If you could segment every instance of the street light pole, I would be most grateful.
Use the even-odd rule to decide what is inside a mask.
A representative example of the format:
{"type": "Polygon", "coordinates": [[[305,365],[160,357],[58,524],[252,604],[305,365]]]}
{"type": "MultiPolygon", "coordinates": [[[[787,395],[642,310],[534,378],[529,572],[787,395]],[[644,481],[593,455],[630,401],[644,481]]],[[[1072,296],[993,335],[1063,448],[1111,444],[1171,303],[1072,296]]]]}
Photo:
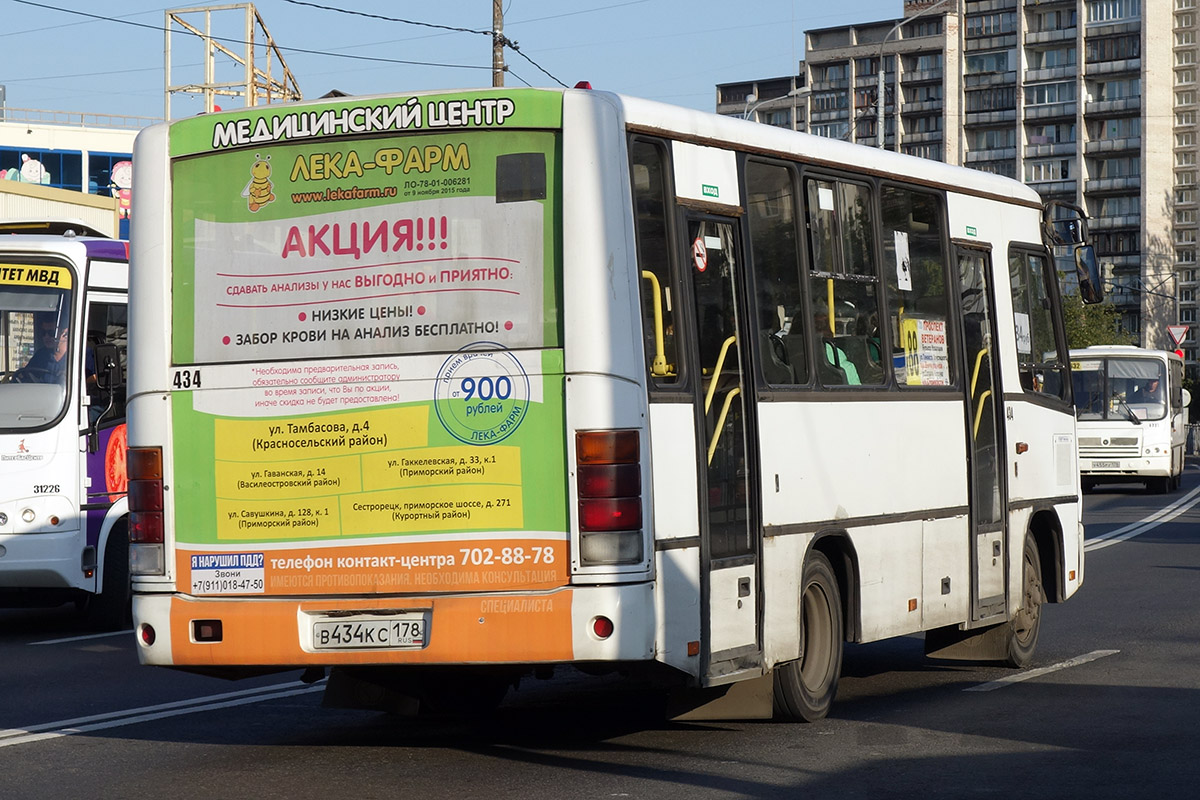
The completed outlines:
{"type": "Polygon", "coordinates": [[[796,87],[784,95],[755,102],[757,97],[752,93],[747,96],[746,105],[743,115],[743,119],[752,119],[751,115],[760,107],[765,104],[770,103],[789,98],[800,97],[809,94],[809,87],[796,87]]]}
{"type": "MultiPolygon", "coordinates": [[[[884,47],[890,37],[898,31],[900,27],[932,11],[948,2],[957,2],[957,0],[940,0],[922,9],[912,16],[901,20],[893,26],[880,42],[879,51],[877,59],[877,90],[876,105],[877,118],[876,147],[885,148],[885,70],[883,58],[884,47]]],[[[898,67],[896,73],[898,79],[899,71],[898,67]]]]}

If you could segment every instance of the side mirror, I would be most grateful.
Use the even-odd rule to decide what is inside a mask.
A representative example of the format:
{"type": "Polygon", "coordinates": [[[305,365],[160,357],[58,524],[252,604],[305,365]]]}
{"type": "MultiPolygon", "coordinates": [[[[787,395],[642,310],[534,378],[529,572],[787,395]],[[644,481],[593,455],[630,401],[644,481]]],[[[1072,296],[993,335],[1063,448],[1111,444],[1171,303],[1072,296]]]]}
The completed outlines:
{"type": "Polygon", "coordinates": [[[1104,297],[1102,283],[1094,249],[1091,245],[1079,245],[1074,251],[1077,278],[1082,302],[1086,304],[1097,304],[1103,301],[1104,297]]]}
{"type": "Polygon", "coordinates": [[[120,363],[120,356],[118,347],[110,344],[104,344],[93,347],[93,354],[95,363],[97,386],[104,391],[111,391],[123,385],[123,378],[120,363]]]}
{"type": "Polygon", "coordinates": [[[1081,244],[1088,239],[1088,229],[1086,215],[1078,206],[1061,201],[1054,200],[1046,203],[1043,212],[1042,233],[1044,242],[1049,246],[1068,246],[1081,244]]]}

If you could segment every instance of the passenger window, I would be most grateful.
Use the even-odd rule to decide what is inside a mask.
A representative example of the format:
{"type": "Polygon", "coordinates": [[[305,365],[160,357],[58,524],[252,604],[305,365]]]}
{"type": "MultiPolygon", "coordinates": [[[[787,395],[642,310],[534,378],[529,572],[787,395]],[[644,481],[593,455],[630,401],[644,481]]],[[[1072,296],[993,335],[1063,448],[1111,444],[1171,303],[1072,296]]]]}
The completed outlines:
{"type": "Polygon", "coordinates": [[[893,344],[890,363],[900,387],[943,386],[952,383],[953,376],[949,351],[949,290],[944,219],[940,195],[885,185],[882,190],[883,258],[889,326],[893,344]]]}
{"type": "Polygon", "coordinates": [[[1055,334],[1053,308],[1048,283],[1054,274],[1046,254],[1017,250],[1010,252],[1009,264],[1018,360],[1021,384],[1024,391],[1065,398],[1068,363],[1065,351],[1055,334]]]}
{"type": "Polygon", "coordinates": [[[805,341],[796,218],[797,203],[791,169],[781,165],[749,161],[746,165],[747,217],[750,235],[750,258],[756,302],[758,350],[762,373],[767,383],[774,385],[790,385],[807,383],[809,373],[805,341]]]}
{"type": "Polygon", "coordinates": [[[811,271],[809,278],[817,356],[815,363],[818,377],[823,385],[882,385],[885,375],[882,363],[878,311],[878,275],[876,261],[876,231],[873,199],[868,186],[841,181],[811,178],[806,181],[806,215],[810,240],[811,271]]]}
{"type": "Polygon", "coordinates": [[[88,397],[89,422],[107,422],[124,419],[126,398],[125,378],[127,365],[127,307],[124,303],[93,302],[89,304],[84,354],[85,387],[88,397]],[[118,360],[115,385],[109,390],[100,389],[97,379],[97,371],[104,366],[96,363],[95,348],[99,345],[111,345],[117,348],[118,360]]]}
{"type": "Polygon", "coordinates": [[[672,277],[666,181],[667,172],[665,150],[656,142],[634,139],[630,144],[632,178],[640,285],[643,337],[647,367],[652,385],[676,385],[679,381],[676,329],[676,315],[672,295],[672,277]]]}

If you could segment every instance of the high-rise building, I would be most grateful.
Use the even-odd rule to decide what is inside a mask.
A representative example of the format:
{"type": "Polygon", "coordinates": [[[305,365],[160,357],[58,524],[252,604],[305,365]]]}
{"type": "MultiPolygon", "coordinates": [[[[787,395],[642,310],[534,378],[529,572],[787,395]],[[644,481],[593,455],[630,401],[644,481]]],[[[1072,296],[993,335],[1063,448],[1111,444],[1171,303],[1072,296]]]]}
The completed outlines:
{"type": "Polygon", "coordinates": [[[795,77],[718,85],[717,111],[1023,179],[1047,199],[1061,199],[1085,208],[1110,297],[1122,313],[1122,325],[1149,347],[1174,348],[1167,325],[1192,325],[1182,349],[1194,370],[1197,359],[1197,181],[1200,130],[1197,126],[1199,0],[907,0],[901,18],[806,31],[806,53],[795,77]],[[769,99],[768,89],[785,89],[769,99]]]}

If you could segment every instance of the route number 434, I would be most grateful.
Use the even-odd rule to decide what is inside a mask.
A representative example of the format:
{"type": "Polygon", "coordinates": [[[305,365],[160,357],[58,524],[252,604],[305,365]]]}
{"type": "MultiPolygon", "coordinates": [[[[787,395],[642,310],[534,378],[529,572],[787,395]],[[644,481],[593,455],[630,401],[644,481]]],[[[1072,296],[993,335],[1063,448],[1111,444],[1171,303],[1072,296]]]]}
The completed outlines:
{"type": "Polygon", "coordinates": [[[197,389],[201,387],[201,374],[199,369],[189,370],[183,369],[174,371],[172,384],[174,389],[180,390],[197,389]]]}

